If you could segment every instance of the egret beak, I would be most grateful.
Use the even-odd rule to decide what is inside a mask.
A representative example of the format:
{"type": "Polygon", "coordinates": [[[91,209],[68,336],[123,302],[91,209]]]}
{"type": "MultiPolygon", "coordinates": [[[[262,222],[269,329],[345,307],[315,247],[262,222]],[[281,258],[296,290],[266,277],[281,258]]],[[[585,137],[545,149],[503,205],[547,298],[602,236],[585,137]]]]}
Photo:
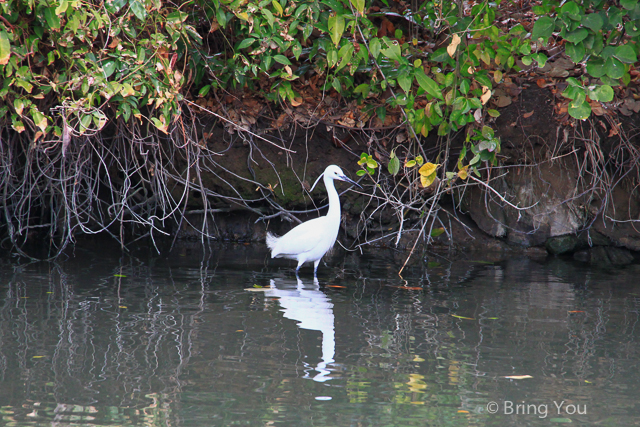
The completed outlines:
{"type": "Polygon", "coordinates": [[[316,185],[323,176],[324,175],[324,171],[317,179],[314,183],[310,190],[309,189],[309,193],[311,193],[315,187],[316,185]]]}
{"type": "Polygon", "coordinates": [[[344,176],[340,176],[340,178],[341,180],[352,184],[362,189],[362,188],[358,183],[343,175],[344,176]]]}

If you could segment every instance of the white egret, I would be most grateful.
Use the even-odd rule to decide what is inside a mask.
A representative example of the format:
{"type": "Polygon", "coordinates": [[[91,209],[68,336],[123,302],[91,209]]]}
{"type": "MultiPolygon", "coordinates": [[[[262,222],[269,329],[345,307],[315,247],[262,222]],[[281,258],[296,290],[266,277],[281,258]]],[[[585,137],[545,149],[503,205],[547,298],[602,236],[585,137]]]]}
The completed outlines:
{"type": "Polygon", "coordinates": [[[339,196],[334,186],[334,180],[349,182],[361,188],[357,183],[348,178],[337,165],[329,165],[312,186],[311,192],[322,176],[328,194],[329,208],[327,215],[307,221],[297,226],[281,237],[276,236],[271,233],[267,233],[266,240],[267,245],[271,252],[272,258],[284,258],[298,260],[296,275],[304,262],[314,262],[314,277],[315,277],[320,260],[333,246],[336,240],[340,226],[341,212],[339,196]]]}

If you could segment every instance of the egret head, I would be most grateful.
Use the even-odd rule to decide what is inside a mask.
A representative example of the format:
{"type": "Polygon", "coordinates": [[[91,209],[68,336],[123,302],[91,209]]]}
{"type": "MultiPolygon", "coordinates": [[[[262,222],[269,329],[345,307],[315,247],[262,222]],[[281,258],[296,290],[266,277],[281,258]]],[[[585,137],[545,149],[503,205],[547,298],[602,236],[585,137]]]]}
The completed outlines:
{"type": "Polygon", "coordinates": [[[339,166],[335,165],[329,165],[325,170],[318,178],[315,182],[311,188],[310,193],[323,175],[326,179],[333,180],[338,180],[348,182],[362,188],[359,184],[355,182],[346,176],[339,166]]]}

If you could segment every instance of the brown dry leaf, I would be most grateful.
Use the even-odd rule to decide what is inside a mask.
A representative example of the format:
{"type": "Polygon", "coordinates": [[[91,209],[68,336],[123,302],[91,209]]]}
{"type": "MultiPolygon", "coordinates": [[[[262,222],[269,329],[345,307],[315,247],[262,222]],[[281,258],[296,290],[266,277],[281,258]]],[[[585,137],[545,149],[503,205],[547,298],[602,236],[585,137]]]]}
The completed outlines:
{"type": "Polygon", "coordinates": [[[512,102],[512,98],[508,96],[499,96],[496,102],[497,107],[501,107],[499,108],[505,107],[511,104],[512,102]]]}
{"type": "Polygon", "coordinates": [[[610,130],[608,136],[610,137],[615,136],[619,134],[619,124],[614,124],[610,130]]]}
{"type": "Polygon", "coordinates": [[[486,104],[489,100],[491,97],[491,91],[488,87],[484,86],[481,88],[483,89],[483,93],[481,97],[480,98],[482,105],[486,104]]]}
{"type": "Polygon", "coordinates": [[[534,113],[533,109],[532,111],[527,113],[523,114],[523,118],[527,118],[531,117],[534,113]]]}
{"type": "Polygon", "coordinates": [[[546,87],[547,83],[546,79],[540,78],[536,80],[536,84],[541,88],[542,88],[546,87]]]}
{"type": "Polygon", "coordinates": [[[282,127],[284,125],[285,121],[287,118],[288,117],[286,113],[282,113],[278,118],[276,121],[275,127],[278,128],[282,127]]]}
{"type": "Polygon", "coordinates": [[[256,123],[256,119],[254,117],[248,116],[243,115],[240,120],[241,124],[246,126],[255,124],[256,123]]]}
{"type": "Polygon", "coordinates": [[[591,101],[590,104],[592,111],[596,116],[600,116],[604,115],[605,112],[603,107],[601,103],[599,102],[591,101]]]}
{"type": "Polygon", "coordinates": [[[569,71],[563,68],[558,67],[554,67],[550,70],[549,75],[553,77],[561,77],[563,78],[569,76],[569,71]]]}
{"type": "Polygon", "coordinates": [[[220,28],[220,26],[216,19],[214,19],[211,24],[211,27],[209,32],[212,33],[216,31],[220,28]]]}
{"type": "Polygon", "coordinates": [[[117,47],[120,43],[120,39],[118,38],[114,38],[108,46],[108,47],[112,49],[117,47]]]}
{"type": "Polygon", "coordinates": [[[447,52],[451,58],[452,57],[453,57],[455,53],[457,48],[461,41],[461,38],[456,34],[454,34],[451,42],[447,48],[447,52]]]}
{"type": "Polygon", "coordinates": [[[482,119],[482,109],[478,108],[474,113],[474,118],[477,123],[480,123],[482,119]]]}
{"type": "Polygon", "coordinates": [[[303,100],[301,97],[297,97],[292,100],[291,99],[291,104],[293,107],[297,107],[303,104],[303,100]]]}
{"type": "Polygon", "coordinates": [[[506,87],[508,94],[513,97],[517,97],[522,91],[522,88],[518,86],[515,84],[507,84],[506,87]]]}

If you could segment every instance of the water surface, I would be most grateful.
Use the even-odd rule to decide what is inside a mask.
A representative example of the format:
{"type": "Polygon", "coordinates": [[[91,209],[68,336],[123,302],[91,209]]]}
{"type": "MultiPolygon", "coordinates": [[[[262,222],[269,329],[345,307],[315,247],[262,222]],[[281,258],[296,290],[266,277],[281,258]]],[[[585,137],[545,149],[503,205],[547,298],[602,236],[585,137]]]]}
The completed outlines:
{"type": "Polygon", "coordinates": [[[556,260],[537,262],[522,257],[491,264],[472,259],[450,263],[443,258],[424,266],[413,266],[398,278],[399,263],[388,261],[390,253],[338,255],[319,268],[319,279],[315,282],[308,267],[297,280],[290,261],[269,259],[263,247],[227,246],[205,251],[184,247],[164,257],[141,249],[125,256],[98,246],[88,251],[77,250],[55,263],[23,263],[7,258],[0,264],[0,425],[199,426],[261,425],[304,426],[479,426],[573,424],[584,425],[638,425],[640,370],[638,309],[640,305],[639,265],[616,270],[591,270],[584,265],[556,260]]]}

